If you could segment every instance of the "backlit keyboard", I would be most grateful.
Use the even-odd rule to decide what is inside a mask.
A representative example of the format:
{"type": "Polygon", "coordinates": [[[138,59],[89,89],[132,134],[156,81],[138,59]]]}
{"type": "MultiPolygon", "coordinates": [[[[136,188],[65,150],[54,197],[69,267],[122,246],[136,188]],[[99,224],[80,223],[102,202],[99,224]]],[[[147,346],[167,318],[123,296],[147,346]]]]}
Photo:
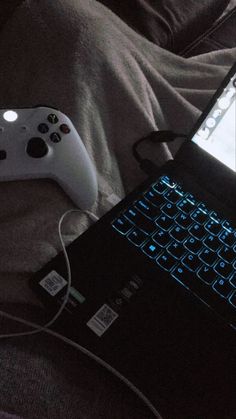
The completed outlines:
{"type": "Polygon", "coordinates": [[[124,237],[150,259],[161,268],[169,272],[172,277],[187,288],[191,290],[193,279],[199,281],[230,306],[236,313],[236,231],[228,220],[221,218],[216,212],[209,209],[191,194],[183,190],[181,186],[167,176],[163,176],[147,190],[115,219],[112,223],[114,230],[124,237]]]}

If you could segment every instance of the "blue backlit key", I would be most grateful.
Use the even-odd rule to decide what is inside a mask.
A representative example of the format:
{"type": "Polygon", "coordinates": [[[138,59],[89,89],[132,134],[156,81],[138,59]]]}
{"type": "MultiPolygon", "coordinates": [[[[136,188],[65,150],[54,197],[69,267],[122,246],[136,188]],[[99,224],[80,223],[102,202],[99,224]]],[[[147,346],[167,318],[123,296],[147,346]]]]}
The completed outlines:
{"type": "Polygon", "coordinates": [[[181,200],[177,205],[180,210],[187,214],[191,213],[194,209],[195,208],[194,204],[193,204],[188,200],[184,198],[184,199],[181,200]]]}
{"type": "Polygon", "coordinates": [[[125,218],[122,214],[120,217],[113,221],[112,225],[114,229],[115,229],[120,233],[123,235],[127,234],[132,228],[133,226],[131,222],[125,218]]]}
{"type": "Polygon", "coordinates": [[[230,304],[236,309],[236,291],[230,296],[229,300],[230,304]]]}
{"type": "Polygon", "coordinates": [[[175,219],[175,220],[178,224],[179,225],[185,228],[188,228],[193,222],[193,221],[190,217],[190,216],[181,212],[175,219]]]}
{"type": "Polygon", "coordinates": [[[221,276],[227,279],[232,272],[232,265],[220,259],[214,267],[215,271],[221,276]]]}
{"type": "Polygon", "coordinates": [[[149,240],[150,241],[146,242],[142,248],[142,250],[148,257],[152,258],[156,258],[157,256],[163,249],[154,242],[155,241],[149,240]]]}
{"type": "Polygon", "coordinates": [[[191,282],[192,276],[188,269],[184,266],[182,265],[178,265],[176,266],[175,266],[171,273],[172,276],[186,288],[189,289],[189,284],[191,287],[191,282]]]}
{"type": "Polygon", "coordinates": [[[201,260],[208,265],[211,266],[214,264],[217,259],[217,253],[213,251],[208,248],[204,248],[198,255],[201,260]]]}
{"type": "Polygon", "coordinates": [[[193,220],[200,224],[204,224],[208,219],[209,218],[208,215],[199,208],[197,208],[191,215],[192,220],[193,220]]]}
{"type": "Polygon", "coordinates": [[[230,277],[230,282],[236,289],[236,271],[232,277],[230,277]]]}
{"type": "Polygon", "coordinates": [[[165,197],[168,201],[172,203],[176,203],[181,198],[179,194],[174,190],[176,189],[171,189],[171,190],[166,193],[165,192],[165,197]]]}
{"type": "Polygon", "coordinates": [[[182,263],[190,270],[193,271],[193,272],[197,270],[201,264],[201,262],[198,257],[194,254],[188,254],[182,259],[182,263]]]}
{"type": "Polygon", "coordinates": [[[164,202],[164,197],[152,188],[148,190],[144,195],[145,198],[154,205],[158,207],[162,205],[164,202]]]}
{"type": "Polygon", "coordinates": [[[156,227],[153,221],[148,218],[139,211],[133,206],[134,207],[130,207],[127,211],[124,212],[124,216],[130,221],[134,223],[138,228],[145,232],[149,234],[153,233],[155,231],[156,227]]]}
{"type": "Polygon", "coordinates": [[[146,233],[145,233],[141,230],[137,228],[134,228],[127,236],[128,240],[129,240],[134,244],[137,246],[138,246],[142,245],[147,238],[148,237],[146,233]]]}
{"type": "Polygon", "coordinates": [[[168,271],[170,271],[175,265],[177,261],[175,258],[166,251],[162,254],[162,255],[158,257],[157,262],[162,268],[168,271]]]}
{"type": "Polygon", "coordinates": [[[155,221],[156,225],[167,231],[173,224],[173,220],[171,218],[164,214],[162,214],[162,215],[158,217],[155,221]]]}
{"type": "Polygon", "coordinates": [[[200,241],[194,237],[190,236],[184,241],[184,245],[186,249],[187,249],[193,253],[198,254],[196,253],[200,253],[199,252],[202,247],[202,245],[201,241],[200,241]]]}
{"type": "Polygon", "coordinates": [[[236,258],[236,254],[235,250],[227,246],[223,246],[218,253],[219,256],[225,261],[229,263],[233,263],[233,262],[236,258]]]}
{"type": "Polygon", "coordinates": [[[174,258],[179,259],[186,253],[186,250],[182,244],[174,241],[175,242],[172,242],[168,245],[167,250],[174,258]]]}
{"type": "Polygon", "coordinates": [[[171,238],[169,234],[169,233],[164,230],[158,230],[152,237],[154,241],[162,247],[165,247],[170,242],[171,238]]]}
{"type": "Polygon", "coordinates": [[[163,181],[161,181],[157,182],[157,183],[153,185],[153,188],[157,193],[162,194],[167,190],[168,190],[168,186],[167,184],[162,182],[163,181]]]}
{"type": "Polygon", "coordinates": [[[135,203],[135,207],[141,212],[149,218],[152,219],[156,218],[159,214],[160,216],[160,211],[147,200],[144,198],[142,199],[141,199],[136,202],[135,203]]]}
{"type": "Polygon", "coordinates": [[[210,219],[205,225],[205,229],[213,235],[218,235],[220,232],[222,228],[221,224],[214,220],[215,219],[210,219]]]}
{"type": "Polygon", "coordinates": [[[228,298],[230,294],[234,289],[234,288],[230,283],[229,281],[223,278],[219,278],[212,286],[215,291],[221,295],[221,297],[226,298],[228,298]]]}
{"type": "Polygon", "coordinates": [[[226,230],[224,230],[219,236],[220,241],[226,245],[230,247],[234,245],[235,241],[236,240],[234,235],[233,233],[226,230]]]}
{"type": "Polygon", "coordinates": [[[210,285],[217,279],[217,275],[213,268],[212,268],[208,266],[204,265],[198,270],[197,275],[198,277],[207,284],[210,285]]]}
{"type": "Polygon", "coordinates": [[[208,235],[207,235],[203,241],[204,246],[205,245],[210,249],[214,251],[216,251],[222,246],[222,242],[220,242],[218,237],[210,234],[208,235]]]}
{"type": "Polygon", "coordinates": [[[189,230],[190,233],[196,238],[200,240],[202,240],[206,234],[206,232],[203,226],[197,223],[194,223],[189,230]]]}
{"type": "Polygon", "coordinates": [[[169,202],[167,203],[163,206],[162,205],[161,209],[165,214],[171,218],[173,218],[177,215],[178,211],[178,208],[172,203],[169,202]]]}
{"type": "Polygon", "coordinates": [[[177,225],[178,226],[176,226],[170,230],[170,234],[175,240],[179,242],[183,242],[186,238],[188,235],[188,231],[185,229],[177,225]]]}

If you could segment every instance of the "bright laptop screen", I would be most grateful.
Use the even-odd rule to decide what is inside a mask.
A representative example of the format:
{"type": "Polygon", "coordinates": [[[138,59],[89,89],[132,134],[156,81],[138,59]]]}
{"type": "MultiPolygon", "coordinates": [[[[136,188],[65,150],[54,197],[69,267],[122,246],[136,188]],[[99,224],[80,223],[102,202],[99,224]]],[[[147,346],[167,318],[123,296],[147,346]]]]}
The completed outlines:
{"type": "Polygon", "coordinates": [[[214,106],[209,113],[191,140],[196,143],[196,144],[235,172],[236,172],[236,74],[234,74],[222,93],[217,100],[214,106]]]}

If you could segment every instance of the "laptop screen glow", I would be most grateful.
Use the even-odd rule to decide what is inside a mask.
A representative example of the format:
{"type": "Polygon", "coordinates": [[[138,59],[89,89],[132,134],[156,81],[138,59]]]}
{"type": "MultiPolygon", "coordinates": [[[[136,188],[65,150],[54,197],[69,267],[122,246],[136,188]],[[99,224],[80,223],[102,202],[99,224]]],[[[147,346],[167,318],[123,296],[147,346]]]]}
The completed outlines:
{"type": "Polygon", "coordinates": [[[209,113],[191,140],[194,142],[200,147],[224,164],[235,172],[236,172],[236,75],[234,75],[209,113]]]}

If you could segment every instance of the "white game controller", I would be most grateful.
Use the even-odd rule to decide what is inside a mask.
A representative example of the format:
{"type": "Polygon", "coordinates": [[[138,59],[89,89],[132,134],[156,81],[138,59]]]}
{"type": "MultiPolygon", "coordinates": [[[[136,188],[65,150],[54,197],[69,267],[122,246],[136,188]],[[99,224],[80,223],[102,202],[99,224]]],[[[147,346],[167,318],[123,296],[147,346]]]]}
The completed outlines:
{"type": "Polygon", "coordinates": [[[97,183],[95,171],[82,141],[71,121],[67,116],[58,110],[42,106],[33,108],[5,110],[0,110],[0,181],[9,181],[25,179],[48,178],[55,180],[64,190],[77,206],[82,209],[88,209],[95,202],[97,195],[97,183]]]}

